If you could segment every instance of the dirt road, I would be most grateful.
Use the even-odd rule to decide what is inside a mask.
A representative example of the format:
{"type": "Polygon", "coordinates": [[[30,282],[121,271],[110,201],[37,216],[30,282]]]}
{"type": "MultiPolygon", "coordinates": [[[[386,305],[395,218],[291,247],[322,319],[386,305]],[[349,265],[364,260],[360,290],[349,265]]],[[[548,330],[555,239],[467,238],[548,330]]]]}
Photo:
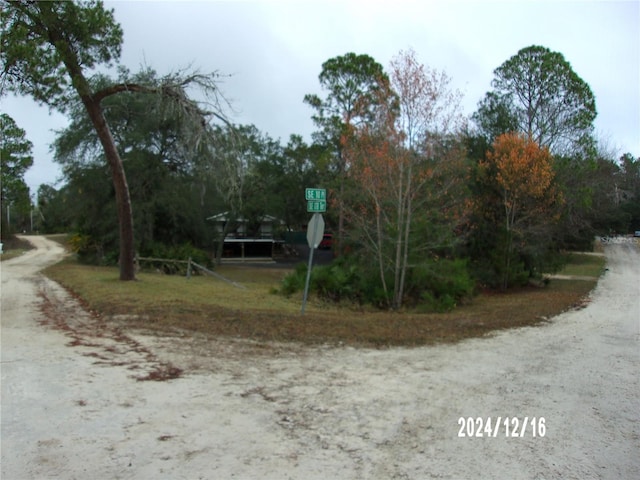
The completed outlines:
{"type": "Polygon", "coordinates": [[[640,479],[640,251],[629,244],[607,246],[608,268],[586,308],[561,315],[545,326],[514,330],[452,346],[379,350],[275,345],[259,348],[249,342],[214,341],[182,336],[158,338],[141,333],[127,336],[87,315],[62,289],[37,272],[63,254],[56,245],[40,237],[30,238],[38,249],[2,264],[2,319],[1,476],[3,480],[51,478],[74,479],[317,479],[449,479],[488,478],[535,479],[640,479]],[[173,364],[185,370],[181,377],[170,381],[137,381],[147,372],[161,371],[173,364]]]}

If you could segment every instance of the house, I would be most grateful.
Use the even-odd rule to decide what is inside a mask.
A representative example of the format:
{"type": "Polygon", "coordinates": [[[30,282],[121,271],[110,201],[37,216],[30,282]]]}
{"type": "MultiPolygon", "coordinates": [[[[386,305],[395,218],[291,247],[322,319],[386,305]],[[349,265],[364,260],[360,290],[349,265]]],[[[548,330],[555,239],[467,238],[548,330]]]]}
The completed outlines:
{"type": "Polygon", "coordinates": [[[274,238],[276,231],[284,226],[284,222],[270,215],[265,215],[260,218],[251,220],[241,217],[231,220],[228,212],[223,212],[207,218],[208,221],[214,222],[217,235],[217,243],[227,227],[223,248],[223,258],[230,260],[248,261],[265,260],[273,260],[276,251],[283,242],[274,238]]]}

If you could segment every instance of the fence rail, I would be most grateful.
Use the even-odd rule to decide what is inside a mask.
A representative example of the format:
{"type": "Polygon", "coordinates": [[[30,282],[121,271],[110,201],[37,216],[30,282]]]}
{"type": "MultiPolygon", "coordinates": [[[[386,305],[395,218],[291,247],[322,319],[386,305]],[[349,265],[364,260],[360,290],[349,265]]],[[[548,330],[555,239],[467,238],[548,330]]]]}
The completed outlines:
{"type": "MultiPolygon", "coordinates": [[[[246,289],[245,285],[240,284],[225,277],[196,263],[189,259],[189,263],[190,267],[194,267],[207,274],[214,277],[219,279],[236,287],[242,289],[246,289]]],[[[190,269],[187,274],[190,276],[190,269]]]]}
{"type": "Polygon", "coordinates": [[[163,263],[168,264],[176,264],[187,265],[187,269],[186,276],[188,280],[192,276],[193,267],[205,274],[223,281],[232,285],[237,288],[243,289],[247,290],[247,287],[227,278],[222,275],[211,270],[193,261],[190,256],[188,260],[181,260],[167,259],[148,257],[140,257],[136,256],[136,265],[139,265],[139,261],[163,263]]]}
{"type": "Polygon", "coordinates": [[[136,256],[136,260],[155,262],[172,263],[184,264],[188,264],[190,260],[185,260],[165,259],[161,258],[145,257],[140,257],[136,256]]]}

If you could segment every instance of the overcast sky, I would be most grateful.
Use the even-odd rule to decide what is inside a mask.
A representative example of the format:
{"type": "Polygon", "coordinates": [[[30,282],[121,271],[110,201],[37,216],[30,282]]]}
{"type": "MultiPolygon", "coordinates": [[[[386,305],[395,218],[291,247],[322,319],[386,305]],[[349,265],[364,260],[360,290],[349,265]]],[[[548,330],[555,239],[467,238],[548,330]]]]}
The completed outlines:
{"type": "MultiPolygon", "coordinates": [[[[203,72],[217,71],[230,75],[221,86],[236,111],[230,113],[234,123],[254,124],[262,131],[285,143],[291,134],[301,134],[308,139],[314,128],[310,118],[313,111],[302,102],[306,93],[322,93],[318,81],[322,63],[330,58],[350,52],[370,55],[386,68],[391,58],[401,50],[414,49],[419,60],[430,67],[446,71],[455,87],[462,91],[465,114],[471,115],[484,95],[490,88],[494,70],[523,47],[541,45],[563,54],[578,75],[589,84],[595,95],[598,114],[595,124],[597,135],[618,153],[628,152],[640,157],[640,4],[638,0],[616,1],[454,1],[345,1],[264,0],[260,1],[107,1],[105,5],[113,10],[124,31],[121,62],[135,72],[144,63],[162,74],[191,65],[203,72]]],[[[61,174],[51,159],[49,146],[54,137],[52,130],[66,126],[65,118],[24,98],[4,97],[0,110],[11,115],[34,145],[34,166],[27,172],[26,179],[34,194],[40,183],[54,184],[61,174]]]]}

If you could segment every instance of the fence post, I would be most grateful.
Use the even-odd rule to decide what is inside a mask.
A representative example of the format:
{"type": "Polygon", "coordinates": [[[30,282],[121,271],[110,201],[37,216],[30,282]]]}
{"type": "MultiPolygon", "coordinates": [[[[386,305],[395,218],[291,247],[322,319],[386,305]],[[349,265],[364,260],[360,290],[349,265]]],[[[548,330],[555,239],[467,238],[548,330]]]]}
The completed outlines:
{"type": "Polygon", "coordinates": [[[191,278],[192,270],[192,261],[191,257],[188,257],[188,263],[186,276],[188,280],[189,279],[191,278]]]}

